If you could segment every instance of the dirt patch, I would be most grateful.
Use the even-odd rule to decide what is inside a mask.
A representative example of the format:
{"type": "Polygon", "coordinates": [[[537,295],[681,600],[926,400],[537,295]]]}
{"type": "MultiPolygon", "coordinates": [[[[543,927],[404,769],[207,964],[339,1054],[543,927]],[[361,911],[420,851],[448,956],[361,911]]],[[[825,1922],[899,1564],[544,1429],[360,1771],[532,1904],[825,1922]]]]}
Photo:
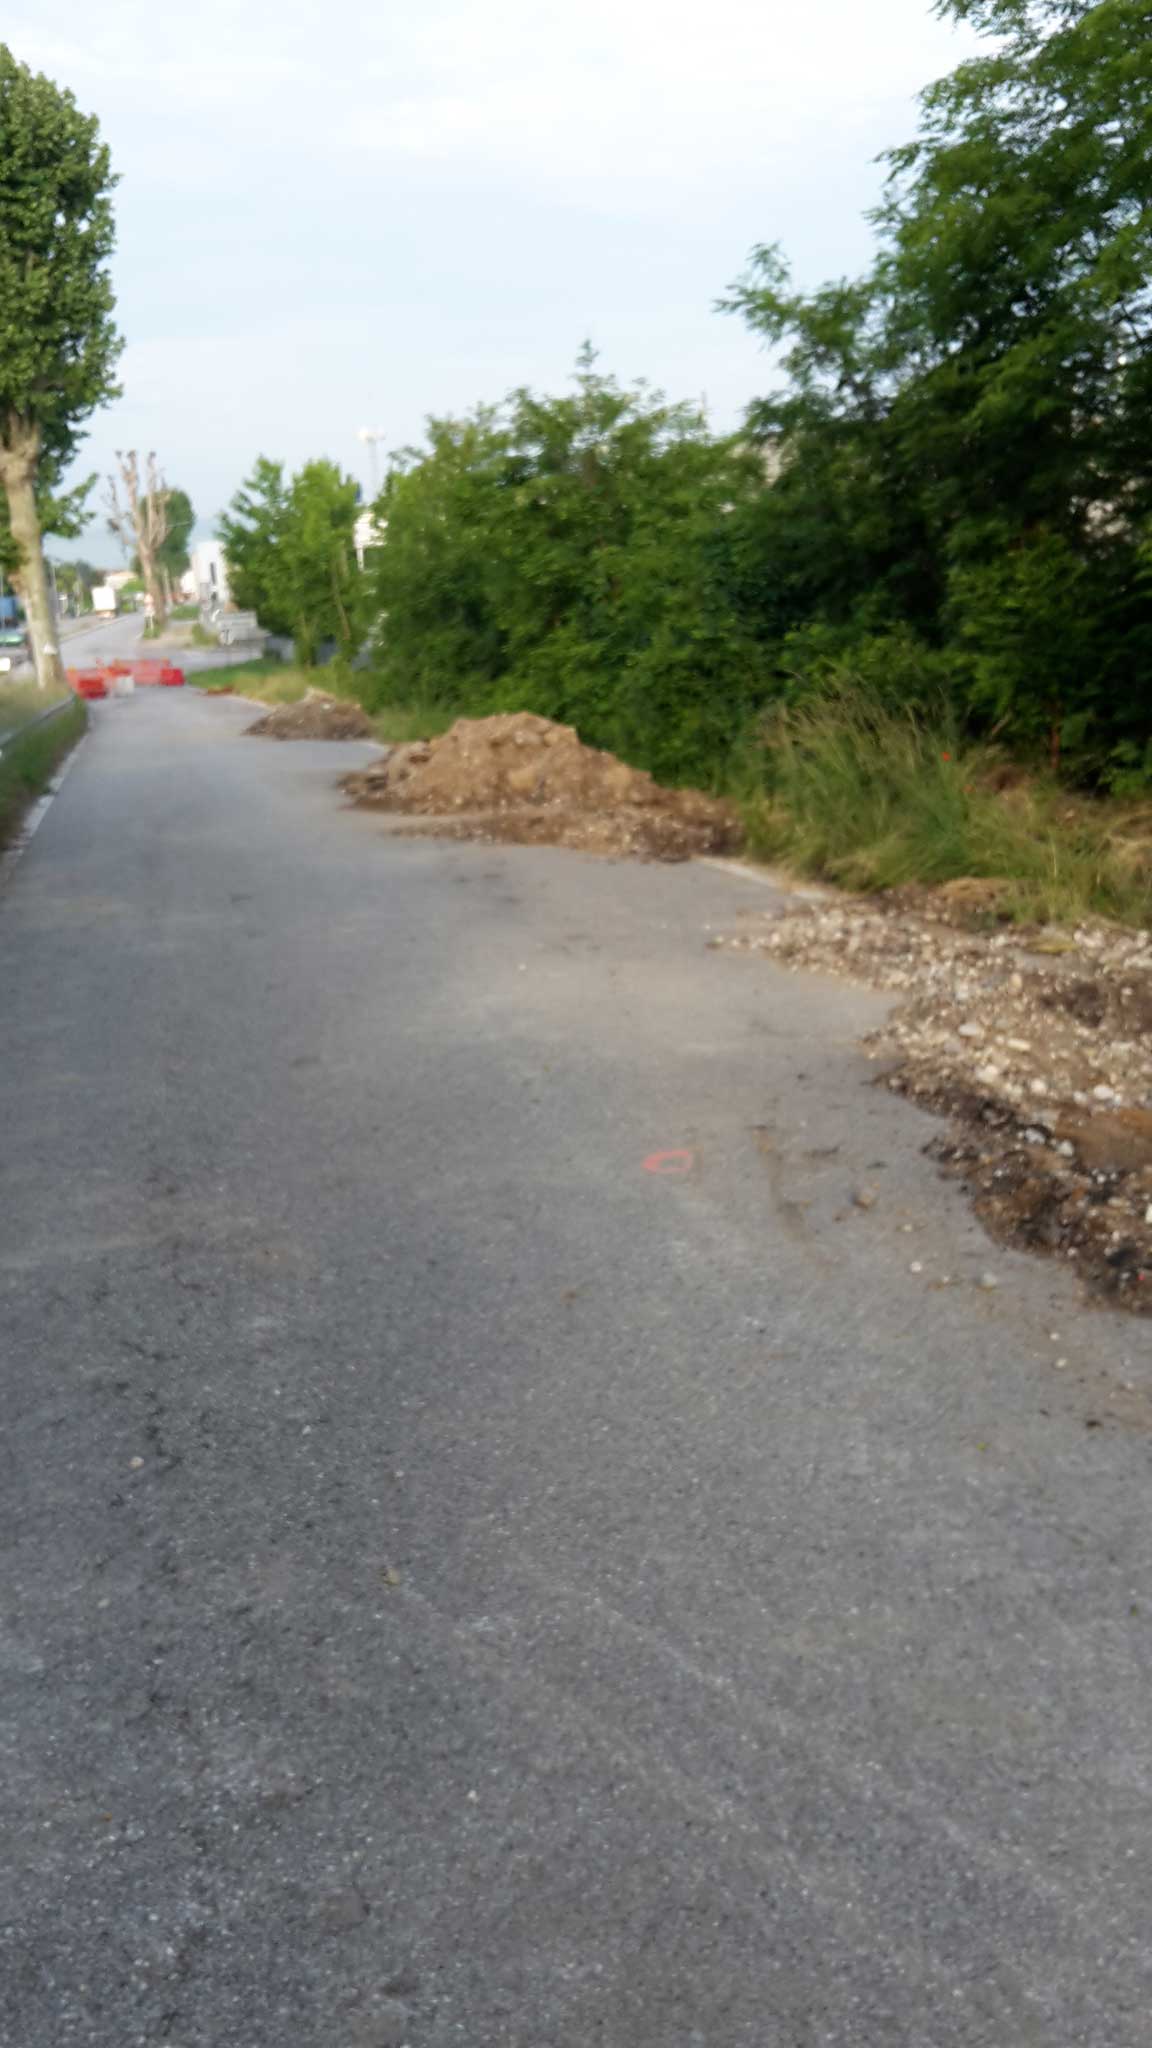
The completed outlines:
{"type": "Polygon", "coordinates": [[[1021,928],[974,932],[958,922],[959,891],[888,899],[846,899],[790,909],[716,943],[765,953],[783,965],[842,974],[902,997],[885,1026],[865,1042],[873,1057],[898,1060],[879,1077],[886,1086],[953,1120],[953,1130],[927,1147],[947,1173],[963,1178],[990,1233],[1005,1242],[1072,1260],[1091,1290],[1137,1312],[1152,1313],[1152,935],[1094,923],[1071,930],[1021,928]]]}
{"type": "Polygon", "coordinates": [[[276,706],[246,729],[249,735],[284,740],[322,739],[327,740],[372,739],[372,725],[359,705],[318,690],[309,690],[300,701],[276,706]]]}
{"type": "Polygon", "coordinates": [[[528,713],[458,720],[442,738],[395,747],[385,758],[343,778],[341,786],[358,804],[375,805],[404,816],[437,821],[437,829],[456,837],[526,844],[554,844],[602,854],[636,856],[671,861],[732,849],[740,842],[740,821],[730,806],[696,791],[666,789],[612,755],[584,746],[574,730],[528,713]]]}

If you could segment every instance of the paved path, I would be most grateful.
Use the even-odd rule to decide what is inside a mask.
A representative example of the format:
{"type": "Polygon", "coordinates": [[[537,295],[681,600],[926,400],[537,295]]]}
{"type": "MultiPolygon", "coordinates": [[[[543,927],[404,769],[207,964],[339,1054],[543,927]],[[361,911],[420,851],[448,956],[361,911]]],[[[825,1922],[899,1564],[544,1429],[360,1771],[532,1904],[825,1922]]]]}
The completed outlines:
{"type": "Polygon", "coordinates": [[[177,692],[96,706],[93,734],[0,902],[2,1448],[0,2039],[16,2048],[829,2048],[1147,2048],[1152,1997],[1149,1326],[1080,1311],[1063,1272],[993,1250],[920,1152],[931,1125],[875,1087],[854,1042],[880,1001],[704,947],[708,931],[764,904],[762,885],[723,873],[398,840],[333,798],[332,774],[364,750],[244,741],[244,706],[177,692]],[[650,1154],[690,1151],[686,1176],[645,1170],[650,1154]],[[883,1189],[869,1213],[849,1201],[865,1177],[883,1189]]]}

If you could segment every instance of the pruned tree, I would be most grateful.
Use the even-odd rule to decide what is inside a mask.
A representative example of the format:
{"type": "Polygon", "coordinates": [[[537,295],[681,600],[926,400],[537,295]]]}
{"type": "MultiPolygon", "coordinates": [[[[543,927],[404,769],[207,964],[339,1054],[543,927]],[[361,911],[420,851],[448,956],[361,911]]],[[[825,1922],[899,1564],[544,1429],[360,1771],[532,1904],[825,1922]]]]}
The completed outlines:
{"type": "Polygon", "coordinates": [[[113,477],[107,478],[106,501],[109,529],[120,538],[127,552],[135,555],[156,626],[161,626],[166,618],[167,606],[160,554],[168,537],[170,493],[159,470],[155,452],[149,452],[143,479],[136,450],[116,451],[121,484],[113,477]]]}
{"type": "Polygon", "coordinates": [[[110,195],[116,180],[96,119],[80,112],[72,95],[20,62],[0,43],[0,481],[6,498],[12,555],[10,570],[27,614],[40,686],[64,687],[43,559],[42,536],[46,519],[61,530],[50,496],[76,449],[81,423],[118,391],[112,376],[121,345],[112,317],[113,296],[108,264],[115,237],[110,195]]]}

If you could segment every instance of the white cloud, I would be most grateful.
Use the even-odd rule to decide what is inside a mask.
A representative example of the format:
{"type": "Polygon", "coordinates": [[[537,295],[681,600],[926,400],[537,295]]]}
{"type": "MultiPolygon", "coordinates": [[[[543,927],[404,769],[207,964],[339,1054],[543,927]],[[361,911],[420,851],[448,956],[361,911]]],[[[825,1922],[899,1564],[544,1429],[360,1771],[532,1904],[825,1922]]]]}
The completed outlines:
{"type": "Polygon", "coordinates": [[[133,0],[104,11],[97,34],[79,0],[51,0],[7,33],[17,53],[123,113],[189,109],[239,119],[222,139],[230,153],[250,146],[321,159],[335,150],[528,172],[548,185],[579,175],[598,185],[608,178],[714,183],[723,174],[835,133],[879,104],[900,104],[947,61],[949,37],[922,0],[710,0],[582,0],[580,7],[547,12],[534,0],[434,0],[406,20],[397,7],[322,6],[319,0],[283,0],[271,31],[265,17],[225,0],[203,0],[194,11],[162,13],[133,0]]]}

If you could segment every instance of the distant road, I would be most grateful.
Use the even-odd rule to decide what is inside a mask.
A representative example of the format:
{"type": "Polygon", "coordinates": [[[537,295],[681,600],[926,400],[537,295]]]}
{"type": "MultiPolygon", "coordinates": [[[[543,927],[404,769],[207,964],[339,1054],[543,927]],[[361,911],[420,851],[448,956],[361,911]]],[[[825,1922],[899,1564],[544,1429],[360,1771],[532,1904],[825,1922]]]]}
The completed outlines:
{"type": "MultiPolygon", "coordinates": [[[[108,660],[145,658],[154,650],[142,637],[144,620],[139,613],[127,613],[110,620],[100,621],[91,618],[65,621],[60,640],[62,657],[67,668],[95,665],[108,660]]],[[[172,658],[188,671],[226,664],[245,657],[234,650],[188,648],[174,652],[172,658]]],[[[29,662],[16,672],[23,680],[33,673],[29,662]]]]}
{"type": "Polygon", "coordinates": [[[60,642],[63,659],[68,667],[78,667],[118,658],[131,659],[144,652],[141,640],[143,621],[139,614],[128,614],[107,621],[85,620],[67,622],[60,642]]]}
{"type": "MultiPolygon", "coordinates": [[[[139,615],[126,615],[99,622],[91,617],[78,620],[69,619],[62,621],[59,643],[62,659],[66,667],[81,667],[116,658],[133,658],[138,651],[143,622],[139,615]]],[[[34,665],[30,657],[13,670],[13,676],[23,682],[34,678],[34,665]]]]}
{"type": "MultiPolygon", "coordinates": [[[[367,749],[242,738],[251,707],[185,689],[93,705],[90,737],[0,898],[0,1806],[0,2041],[18,2048],[1148,2048],[1152,2002],[1152,1365],[1149,1323],[1083,1309],[1067,1270],[995,1249],[922,1149],[940,1126],[879,1087],[857,1041],[886,1011],[876,995],[707,944],[781,899],[746,874],[389,837],[378,816],[344,808],[332,784],[367,749]]],[[[95,630],[100,652],[129,651],[136,620],[95,630]]]]}

